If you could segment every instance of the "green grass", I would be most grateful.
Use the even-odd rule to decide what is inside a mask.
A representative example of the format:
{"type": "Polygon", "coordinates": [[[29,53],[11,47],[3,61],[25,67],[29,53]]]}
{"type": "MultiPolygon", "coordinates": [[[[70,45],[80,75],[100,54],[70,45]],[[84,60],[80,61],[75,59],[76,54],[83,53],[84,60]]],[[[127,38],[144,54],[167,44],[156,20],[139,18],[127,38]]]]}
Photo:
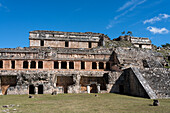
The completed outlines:
{"type": "Polygon", "coordinates": [[[15,113],[58,113],[68,113],[78,113],[82,112],[87,113],[97,113],[95,112],[102,113],[170,113],[170,99],[160,99],[160,106],[152,106],[153,100],[149,99],[134,97],[110,93],[108,94],[98,94],[98,97],[95,97],[95,94],[68,94],[48,95],[35,95],[35,98],[28,98],[28,95],[10,95],[0,96],[0,112],[2,112],[2,110],[9,109],[10,111],[9,110],[10,113],[14,112],[13,109],[16,109],[15,113]],[[4,108],[1,106],[6,105],[11,105],[9,104],[13,104],[16,105],[12,108],[4,108]],[[17,105],[21,105],[19,107],[15,106],[17,105]]]}

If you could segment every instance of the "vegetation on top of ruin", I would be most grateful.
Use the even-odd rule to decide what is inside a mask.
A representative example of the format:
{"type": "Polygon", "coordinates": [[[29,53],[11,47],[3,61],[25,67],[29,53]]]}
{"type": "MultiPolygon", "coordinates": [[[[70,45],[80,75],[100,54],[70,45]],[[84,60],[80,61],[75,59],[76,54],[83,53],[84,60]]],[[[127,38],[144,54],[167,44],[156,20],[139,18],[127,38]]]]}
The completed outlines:
{"type": "Polygon", "coordinates": [[[168,43],[161,45],[163,48],[170,48],[170,44],[168,43]]]}
{"type": "Polygon", "coordinates": [[[111,40],[109,41],[105,41],[105,46],[106,48],[115,47],[135,47],[132,45],[133,44],[128,41],[126,41],[120,40],[122,41],[115,41],[111,40]]]}
{"type": "Polygon", "coordinates": [[[126,35],[130,36],[134,36],[133,35],[132,31],[128,31],[127,34],[124,30],[122,33],[121,31],[121,34],[126,36],[126,35]]]}

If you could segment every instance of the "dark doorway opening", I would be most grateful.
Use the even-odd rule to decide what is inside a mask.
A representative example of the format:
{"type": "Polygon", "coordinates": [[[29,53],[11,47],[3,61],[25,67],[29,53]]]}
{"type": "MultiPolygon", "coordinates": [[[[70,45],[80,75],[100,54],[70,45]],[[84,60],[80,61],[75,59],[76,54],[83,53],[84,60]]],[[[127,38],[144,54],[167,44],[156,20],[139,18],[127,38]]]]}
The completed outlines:
{"type": "Polygon", "coordinates": [[[43,85],[39,85],[38,88],[38,94],[43,94],[43,85]]]}
{"type": "Polygon", "coordinates": [[[35,89],[34,85],[29,85],[29,94],[35,94],[35,89]]]}
{"type": "Polygon", "coordinates": [[[36,68],[36,62],[35,61],[31,61],[31,68],[36,68]]]}
{"type": "Polygon", "coordinates": [[[58,61],[55,61],[54,64],[54,69],[59,69],[58,63],[59,65],[58,61]]]}
{"type": "Polygon", "coordinates": [[[38,67],[39,69],[43,69],[43,61],[39,61],[38,63],[38,67]]]}
{"type": "Polygon", "coordinates": [[[106,64],[106,70],[110,70],[110,63],[108,61],[106,64]]]}
{"type": "Polygon", "coordinates": [[[89,42],[88,47],[91,48],[92,46],[91,42],[89,42]]]}
{"type": "Polygon", "coordinates": [[[123,85],[119,85],[119,92],[120,94],[124,94],[124,86],[123,85]]]}
{"type": "Polygon", "coordinates": [[[170,56],[168,56],[168,60],[170,61],[170,56]]]}
{"type": "Polygon", "coordinates": [[[74,69],[74,62],[69,62],[69,69],[74,69]]]}
{"type": "Polygon", "coordinates": [[[23,67],[24,69],[28,69],[28,61],[24,61],[23,63],[23,67]]]}
{"type": "Polygon", "coordinates": [[[41,40],[40,45],[43,46],[44,46],[44,40],[41,40]]]}
{"type": "Polygon", "coordinates": [[[149,68],[149,66],[147,60],[142,60],[143,62],[143,67],[145,68],[149,68]]]}
{"type": "Polygon", "coordinates": [[[95,84],[91,84],[90,87],[91,87],[90,90],[91,88],[90,93],[97,93],[97,85],[95,84]]]}
{"type": "Polygon", "coordinates": [[[61,62],[61,69],[67,69],[67,62],[61,62]]]}
{"type": "Polygon", "coordinates": [[[103,62],[99,62],[99,69],[104,69],[104,63],[103,62]]]}
{"type": "Polygon", "coordinates": [[[65,47],[69,47],[69,42],[67,41],[65,41],[65,47]]]}
{"type": "Polygon", "coordinates": [[[97,69],[97,63],[96,62],[92,62],[92,69],[97,69]]]}
{"type": "Polygon", "coordinates": [[[85,69],[85,62],[82,61],[81,64],[81,69],[85,69]]]}
{"type": "Polygon", "coordinates": [[[139,48],[142,48],[142,44],[139,44],[139,48]]]}
{"type": "Polygon", "coordinates": [[[11,68],[14,69],[15,69],[15,61],[11,61],[11,68]]]}
{"type": "Polygon", "coordinates": [[[3,68],[3,61],[0,61],[0,68],[3,68]]]}

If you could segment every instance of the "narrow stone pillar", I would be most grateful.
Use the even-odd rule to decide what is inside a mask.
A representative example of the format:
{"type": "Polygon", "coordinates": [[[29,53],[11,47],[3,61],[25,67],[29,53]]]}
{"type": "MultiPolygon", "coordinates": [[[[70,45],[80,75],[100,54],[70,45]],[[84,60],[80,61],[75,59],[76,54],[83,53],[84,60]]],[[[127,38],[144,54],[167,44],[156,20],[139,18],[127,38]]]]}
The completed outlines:
{"type": "Polygon", "coordinates": [[[1,75],[0,77],[0,90],[1,88],[1,75]]]}
{"type": "Polygon", "coordinates": [[[90,85],[87,85],[87,93],[90,94],[90,85]]]}
{"type": "Polygon", "coordinates": [[[59,66],[59,69],[61,69],[61,61],[58,61],[59,65],[58,63],[59,66]]]}
{"type": "Polygon", "coordinates": [[[35,94],[38,94],[38,86],[36,86],[35,89],[35,94]]]}
{"type": "Polygon", "coordinates": [[[36,61],[36,69],[38,69],[38,61],[36,61]]]}
{"type": "Polygon", "coordinates": [[[9,69],[12,69],[12,59],[9,63],[9,69]]]}
{"type": "Polygon", "coordinates": [[[99,70],[99,62],[95,62],[97,63],[97,70],[99,70]]]}
{"type": "Polygon", "coordinates": [[[67,69],[69,69],[69,61],[67,61],[67,69]]]}
{"type": "Polygon", "coordinates": [[[104,69],[106,69],[106,62],[104,62],[104,69]]]}
{"type": "Polygon", "coordinates": [[[55,78],[54,83],[54,87],[56,87],[57,79],[57,75],[53,75],[55,76],[54,80],[55,78]]]}
{"type": "Polygon", "coordinates": [[[30,69],[31,63],[31,61],[28,61],[28,69],[30,69]]]}
{"type": "Polygon", "coordinates": [[[97,92],[100,93],[100,84],[97,84],[97,92]]]}

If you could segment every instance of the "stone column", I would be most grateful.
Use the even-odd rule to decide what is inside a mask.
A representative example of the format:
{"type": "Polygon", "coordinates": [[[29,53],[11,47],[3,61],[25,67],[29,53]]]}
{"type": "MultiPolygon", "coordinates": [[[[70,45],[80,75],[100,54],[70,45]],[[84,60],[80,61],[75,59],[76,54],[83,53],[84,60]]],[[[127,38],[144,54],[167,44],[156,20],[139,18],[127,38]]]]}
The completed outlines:
{"type": "Polygon", "coordinates": [[[28,69],[30,69],[31,63],[31,61],[28,61],[28,69]]]}
{"type": "Polygon", "coordinates": [[[36,61],[36,69],[38,69],[38,61],[36,61]]]}
{"type": "Polygon", "coordinates": [[[35,86],[35,94],[38,94],[38,86],[35,86]]]}
{"type": "Polygon", "coordinates": [[[1,75],[0,77],[0,89],[1,87],[1,75]]]}
{"type": "Polygon", "coordinates": [[[9,63],[9,69],[12,69],[12,59],[9,63]]]}
{"type": "Polygon", "coordinates": [[[67,61],[67,69],[69,69],[69,61],[67,61]]]}
{"type": "Polygon", "coordinates": [[[57,75],[53,75],[55,76],[54,81],[54,87],[56,87],[57,79],[57,75]]]}
{"type": "Polygon", "coordinates": [[[100,84],[97,84],[97,92],[100,93],[100,84]]]}
{"type": "Polygon", "coordinates": [[[104,62],[104,69],[106,69],[106,62],[104,62]]]}
{"type": "Polygon", "coordinates": [[[90,94],[90,85],[87,85],[87,93],[90,94]]]}
{"type": "Polygon", "coordinates": [[[99,70],[99,62],[95,62],[97,63],[97,70],[99,70]]]}
{"type": "Polygon", "coordinates": [[[58,63],[59,67],[57,68],[61,69],[61,61],[58,61],[59,65],[58,63]]]}

